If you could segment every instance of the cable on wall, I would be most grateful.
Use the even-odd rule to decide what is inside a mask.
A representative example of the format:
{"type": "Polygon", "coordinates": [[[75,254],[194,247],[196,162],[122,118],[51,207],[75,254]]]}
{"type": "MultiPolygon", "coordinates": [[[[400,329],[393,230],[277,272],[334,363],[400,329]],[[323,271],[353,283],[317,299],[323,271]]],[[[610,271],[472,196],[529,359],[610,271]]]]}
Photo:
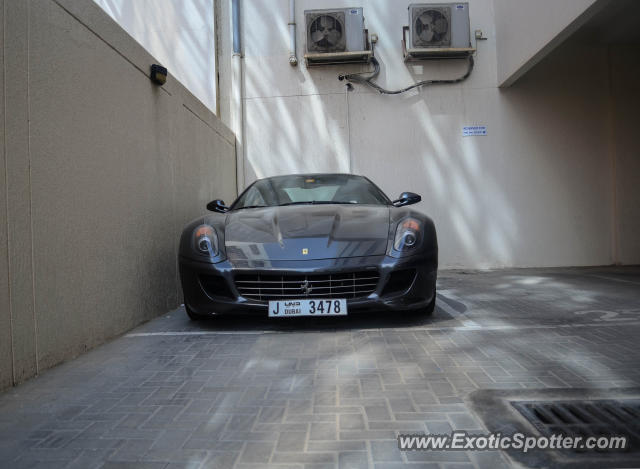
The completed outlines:
{"type": "Polygon", "coordinates": [[[451,79],[423,80],[405,88],[397,90],[388,90],[373,82],[373,79],[377,77],[380,71],[380,64],[374,56],[370,59],[374,67],[374,71],[357,73],[337,76],[339,80],[346,80],[351,82],[364,84],[373,88],[382,94],[400,94],[415,88],[423,86],[443,84],[452,84],[459,83],[467,79],[472,72],[474,65],[474,60],[470,54],[468,57],[468,67],[466,73],[459,78],[451,79]]]}

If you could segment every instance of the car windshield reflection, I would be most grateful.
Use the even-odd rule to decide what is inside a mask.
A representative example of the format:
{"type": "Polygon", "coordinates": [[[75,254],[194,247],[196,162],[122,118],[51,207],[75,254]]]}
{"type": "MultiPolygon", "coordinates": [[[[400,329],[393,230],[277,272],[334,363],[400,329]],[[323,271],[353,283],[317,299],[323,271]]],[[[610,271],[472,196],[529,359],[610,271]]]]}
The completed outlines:
{"type": "Polygon", "coordinates": [[[365,177],[345,174],[323,174],[321,175],[294,175],[273,177],[256,181],[240,196],[232,206],[231,210],[297,205],[333,204],[350,205],[364,204],[369,205],[390,205],[391,201],[381,190],[365,177]]]}

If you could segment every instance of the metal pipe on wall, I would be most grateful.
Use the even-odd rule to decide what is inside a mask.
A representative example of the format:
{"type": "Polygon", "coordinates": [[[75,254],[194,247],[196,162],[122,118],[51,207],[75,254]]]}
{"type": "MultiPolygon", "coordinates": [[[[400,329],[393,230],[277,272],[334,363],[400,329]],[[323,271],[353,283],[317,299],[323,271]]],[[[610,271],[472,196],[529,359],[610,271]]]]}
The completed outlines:
{"type": "Polygon", "coordinates": [[[237,191],[238,195],[244,189],[245,183],[244,158],[244,121],[243,108],[242,85],[243,64],[242,63],[242,48],[240,24],[240,0],[232,0],[231,6],[232,14],[232,46],[233,48],[231,70],[232,74],[231,95],[231,108],[232,116],[231,120],[232,128],[236,136],[236,161],[237,191]]]}
{"type": "Polygon", "coordinates": [[[240,7],[239,0],[232,0],[232,40],[233,54],[241,54],[241,48],[240,25],[240,7]]]}
{"type": "Polygon", "coordinates": [[[297,66],[298,60],[296,54],[296,33],[295,10],[295,0],[289,0],[289,20],[288,24],[290,39],[290,51],[289,62],[291,66],[297,66]]]}

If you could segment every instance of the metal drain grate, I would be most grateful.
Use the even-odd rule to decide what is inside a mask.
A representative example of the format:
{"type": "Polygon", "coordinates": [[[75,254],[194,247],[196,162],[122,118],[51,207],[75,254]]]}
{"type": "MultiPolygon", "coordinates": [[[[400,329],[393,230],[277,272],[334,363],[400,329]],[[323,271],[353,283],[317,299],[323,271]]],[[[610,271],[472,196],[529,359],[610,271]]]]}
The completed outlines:
{"type": "Polygon", "coordinates": [[[574,400],[552,401],[510,401],[511,405],[516,409],[543,435],[561,434],[574,437],[579,436],[584,438],[617,435],[625,435],[628,439],[628,451],[638,451],[640,447],[640,400],[574,400]]]}

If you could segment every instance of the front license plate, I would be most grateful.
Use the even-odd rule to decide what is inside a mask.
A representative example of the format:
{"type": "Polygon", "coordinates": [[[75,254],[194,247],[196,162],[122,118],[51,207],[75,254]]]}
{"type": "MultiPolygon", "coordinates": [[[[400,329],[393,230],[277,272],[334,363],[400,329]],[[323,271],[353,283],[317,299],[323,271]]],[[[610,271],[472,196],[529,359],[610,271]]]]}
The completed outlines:
{"type": "Polygon", "coordinates": [[[342,316],[347,315],[347,308],[346,299],[294,299],[290,300],[269,301],[269,308],[268,317],[286,317],[309,316],[342,316]]]}

